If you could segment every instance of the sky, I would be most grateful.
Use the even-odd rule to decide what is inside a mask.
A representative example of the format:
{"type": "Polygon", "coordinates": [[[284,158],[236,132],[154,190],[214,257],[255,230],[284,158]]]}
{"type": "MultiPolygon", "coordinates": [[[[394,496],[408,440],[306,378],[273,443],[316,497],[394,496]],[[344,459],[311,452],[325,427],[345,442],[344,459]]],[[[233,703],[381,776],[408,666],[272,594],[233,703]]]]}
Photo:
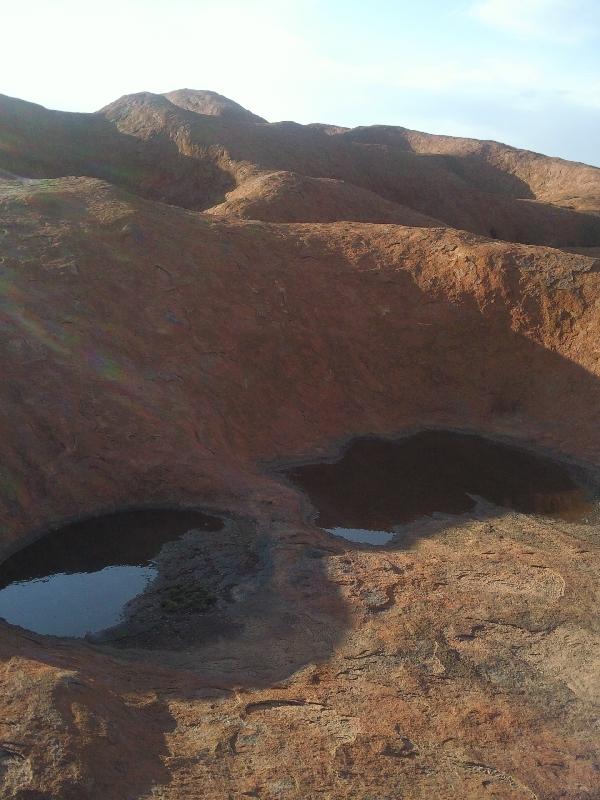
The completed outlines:
{"type": "Polygon", "coordinates": [[[164,92],[179,88],[210,89],[230,97],[270,121],[325,122],[348,126],[390,124],[436,133],[498,140],[512,145],[600,166],[600,0],[357,0],[101,0],[0,0],[2,39],[0,47],[0,92],[61,110],[94,111],[125,94],[142,91],[164,92]]]}

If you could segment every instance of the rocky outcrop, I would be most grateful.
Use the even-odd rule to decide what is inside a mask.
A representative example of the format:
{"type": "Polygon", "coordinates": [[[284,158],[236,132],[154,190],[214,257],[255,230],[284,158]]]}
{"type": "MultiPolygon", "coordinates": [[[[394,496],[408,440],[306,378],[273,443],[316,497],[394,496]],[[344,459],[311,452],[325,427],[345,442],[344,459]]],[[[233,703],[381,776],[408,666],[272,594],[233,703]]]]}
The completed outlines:
{"type": "Polygon", "coordinates": [[[351,129],[286,122],[269,124],[232,101],[212,93],[185,89],[161,95],[144,92],[121,98],[95,114],[65,114],[0,96],[0,168],[28,177],[83,175],[105,179],[145,197],[196,210],[218,209],[219,214],[288,222],[337,221],[401,222],[410,216],[393,205],[457,228],[503,240],[559,247],[591,247],[600,245],[600,170],[490,142],[422,134],[402,128],[379,126],[351,129]],[[298,182],[305,187],[305,198],[298,200],[298,182]]]}
{"type": "Polygon", "coordinates": [[[597,476],[600,462],[600,280],[597,170],[489,143],[435,137],[395,128],[355,129],[266,123],[217,94],[184,90],[163,96],[146,93],[125,98],[96,114],[66,114],[0,97],[0,409],[0,560],[64,521],[137,506],[194,506],[224,519],[223,528],[161,551],[156,584],[129,606],[123,625],[88,640],[47,638],[0,622],[0,795],[8,800],[119,800],[126,798],[391,798],[456,800],[594,800],[599,793],[597,589],[600,567],[597,527],[498,510],[409,522],[403,539],[380,549],[332,537],[316,526],[307,497],[284,479],[278,468],[311,459],[333,458],[350,439],[370,434],[391,437],[430,427],[475,432],[558,457],[597,476]],[[200,577],[208,583],[212,604],[203,610],[186,602],[200,577]],[[572,252],[502,239],[569,244],[572,252]]]}
{"type": "Polygon", "coordinates": [[[7,554],[53,523],[110,508],[150,504],[197,505],[230,518],[222,545],[239,566],[244,540],[252,543],[218,630],[195,616],[146,637],[91,643],[47,638],[1,625],[0,777],[6,798],[245,797],[277,798],[395,796],[411,798],[593,798],[597,788],[595,589],[600,559],[594,528],[515,515],[414,524],[408,544],[379,550],[334,539],[310,524],[305,499],[270,468],[302,458],[331,456],[347,438],[367,433],[393,435],[423,427],[467,429],[522,442],[592,467],[600,462],[599,264],[596,258],[490,240],[457,230],[350,223],[277,224],[204,215],[137,198],[97,179],[0,181],[3,323],[1,400],[5,424],[0,442],[2,553],[7,554]]]}
{"type": "Polygon", "coordinates": [[[323,178],[312,178],[289,172],[263,172],[247,179],[237,188],[227,194],[224,202],[206,210],[209,214],[237,219],[255,219],[272,222],[320,222],[353,221],[396,224],[423,227],[447,227],[444,223],[408,208],[384,199],[375,193],[339,180],[323,178]]]}

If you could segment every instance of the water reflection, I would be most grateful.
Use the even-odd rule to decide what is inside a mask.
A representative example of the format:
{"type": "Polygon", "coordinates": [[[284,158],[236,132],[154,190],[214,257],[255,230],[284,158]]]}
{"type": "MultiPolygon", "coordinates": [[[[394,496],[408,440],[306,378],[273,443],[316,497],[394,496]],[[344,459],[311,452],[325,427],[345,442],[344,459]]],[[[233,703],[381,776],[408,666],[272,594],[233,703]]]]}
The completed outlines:
{"type": "Polygon", "coordinates": [[[383,544],[391,539],[395,527],[436,513],[458,515],[474,510],[478,497],[496,506],[521,512],[583,522],[596,506],[578,482],[569,466],[532,452],[474,435],[443,431],[425,431],[407,438],[395,441],[370,438],[357,440],[350,445],[339,460],[333,463],[318,463],[294,468],[286,472],[288,478],[306,492],[318,513],[317,522],[325,530],[353,541],[383,544]]]}
{"type": "Polygon", "coordinates": [[[91,573],[57,574],[45,578],[11,584],[0,591],[0,615],[13,624],[48,635],[82,637],[89,633],[111,627],[120,621],[124,605],[142,592],[158,572],[152,567],[113,566],[91,573]]]}
{"type": "Polygon", "coordinates": [[[352,528],[335,527],[325,529],[333,535],[344,538],[350,541],[375,545],[380,545],[387,544],[395,535],[389,532],[364,529],[352,528]]]}
{"type": "Polygon", "coordinates": [[[9,622],[43,634],[69,636],[83,636],[87,633],[97,632],[118,623],[125,605],[144,590],[157,573],[153,561],[165,543],[179,538],[191,529],[218,531],[222,526],[221,520],[194,510],[144,509],[111,514],[74,523],[52,532],[15,554],[0,566],[0,616],[9,622]]]}

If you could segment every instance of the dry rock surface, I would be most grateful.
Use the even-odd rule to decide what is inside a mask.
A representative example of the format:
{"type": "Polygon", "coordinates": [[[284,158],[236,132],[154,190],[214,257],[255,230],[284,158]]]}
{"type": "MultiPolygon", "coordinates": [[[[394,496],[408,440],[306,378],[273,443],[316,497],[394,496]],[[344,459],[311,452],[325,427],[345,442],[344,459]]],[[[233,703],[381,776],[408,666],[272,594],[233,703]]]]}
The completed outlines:
{"type": "Polygon", "coordinates": [[[335,457],[346,442],[366,434],[393,437],[429,428],[470,431],[542,451],[598,474],[600,458],[600,170],[492,143],[433,136],[384,126],[349,130],[323,125],[271,124],[215,93],[185,91],[125,97],[96,114],[66,114],[0,97],[0,406],[0,557],[7,557],[54,525],[114,509],[154,505],[195,506],[224,518],[222,531],[189,533],[160,552],[158,581],[128,606],[123,625],[84,640],[44,637],[0,621],[0,796],[8,800],[303,799],[399,800],[596,800],[600,795],[599,526],[524,515],[506,510],[416,521],[406,535],[379,549],[333,537],[318,527],[306,497],[277,470],[291,464],[335,457]],[[211,599],[203,607],[193,589],[200,582],[211,599]]]}

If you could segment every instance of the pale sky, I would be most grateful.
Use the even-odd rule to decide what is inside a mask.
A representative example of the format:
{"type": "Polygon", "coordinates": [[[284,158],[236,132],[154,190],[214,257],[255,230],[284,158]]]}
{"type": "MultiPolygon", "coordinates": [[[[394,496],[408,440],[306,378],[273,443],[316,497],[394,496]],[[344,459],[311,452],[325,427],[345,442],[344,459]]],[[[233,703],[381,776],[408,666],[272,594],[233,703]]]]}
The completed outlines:
{"type": "Polygon", "coordinates": [[[162,92],[185,87],[218,91],[271,121],[290,119],[303,123],[319,121],[344,125],[393,124],[430,132],[490,139],[600,166],[600,0],[330,0],[101,0],[0,0],[0,92],[62,110],[93,111],[126,93],[142,91],[162,92]]]}

